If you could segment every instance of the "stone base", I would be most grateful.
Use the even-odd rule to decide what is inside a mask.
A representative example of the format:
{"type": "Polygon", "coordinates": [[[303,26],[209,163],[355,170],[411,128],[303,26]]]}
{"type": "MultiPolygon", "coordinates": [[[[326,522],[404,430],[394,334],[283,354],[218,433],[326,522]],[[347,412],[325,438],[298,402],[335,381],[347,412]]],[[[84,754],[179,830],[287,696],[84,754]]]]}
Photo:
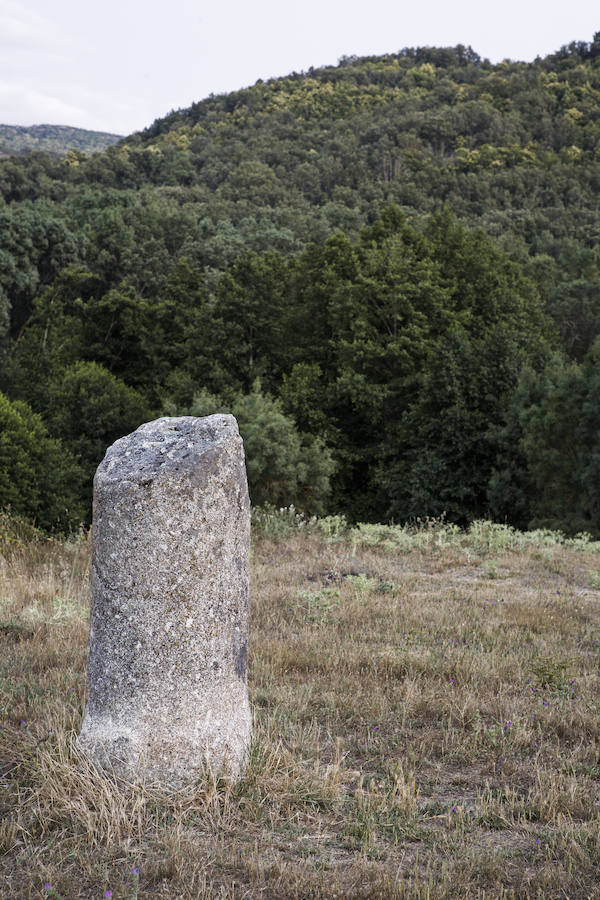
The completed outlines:
{"type": "Polygon", "coordinates": [[[151,728],[146,729],[127,727],[108,718],[100,718],[93,721],[87,713],[75,745],[91,757],[97,766],[129,781],[150,781],[177,788],[201,778],[210,772],[216,775],[237,779],[244,773],[248,761],[251,736],[251,715],[248,707],[235,723],[214,723],[210,734],[203,739],[199,736],[191,739],[189,734],[172,729],[162,735],[151,728]]]}

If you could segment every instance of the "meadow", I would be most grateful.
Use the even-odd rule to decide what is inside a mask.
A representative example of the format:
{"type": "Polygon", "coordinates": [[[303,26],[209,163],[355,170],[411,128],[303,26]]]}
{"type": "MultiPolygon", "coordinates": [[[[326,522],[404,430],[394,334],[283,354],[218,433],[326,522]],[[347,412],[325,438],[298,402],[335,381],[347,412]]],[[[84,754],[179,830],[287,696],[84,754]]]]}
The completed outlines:
{"type": "Polygon", "coordinates": [[[210,774],[182,791],[168,792],[151,784],[122,784],[95,769],[74,747],[85,703],[86,679],[89,537],[50,540],[9,516],[0,516],[0,895],[4,898],[310,898],[600,897],[600,545],[584,535],[571,540],[547,531],[525,533],[479,521],[464,532],[438,519],[415,523],[413,527],[349,526],[339,516],[309,521],[290,509],[255,513],[253,529],[249,683],[255,734],[247,772],[236,785],[210,774]]]}

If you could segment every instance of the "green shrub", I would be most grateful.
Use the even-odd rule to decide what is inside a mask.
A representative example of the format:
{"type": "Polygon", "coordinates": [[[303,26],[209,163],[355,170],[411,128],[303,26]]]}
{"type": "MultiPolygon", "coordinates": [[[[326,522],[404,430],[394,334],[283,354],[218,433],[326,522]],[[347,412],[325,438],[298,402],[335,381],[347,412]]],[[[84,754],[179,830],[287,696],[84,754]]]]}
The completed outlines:
{"type": "Polygon", "coordinates": [[[81,521],[84,511],[75,489],[81,478],[81,472],[70,450],[57,439],[50,437],[41,417],[32,411],[28,405],[22,402],[12,402],[0,392],[0,509],[7,510],[34,522],[41,528],[49,530],[63,530],[75,527],[81,521]]]}

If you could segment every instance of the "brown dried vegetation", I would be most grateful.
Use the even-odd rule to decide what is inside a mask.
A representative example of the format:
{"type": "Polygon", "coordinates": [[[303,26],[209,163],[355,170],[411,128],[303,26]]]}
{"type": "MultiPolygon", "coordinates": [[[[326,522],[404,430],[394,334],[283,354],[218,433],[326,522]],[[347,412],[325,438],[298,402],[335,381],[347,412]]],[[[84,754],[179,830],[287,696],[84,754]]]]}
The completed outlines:
{"type": "Polygon", "coordinates": [[[88,543],[14,539],[0,544],[0,837],[2,898],[42,898],[48,883],[61,898],[98,898],[111,889],[113,898],[370,897],[600,897],[600,599],[596,551],[566,546],[491,549],[460,541],[403,548],[326,538],[307,528],[277,540],[258,534],[253,542],[251,644],[249,682],[255,720],[252,755],[246,775],[236,786],[210,776],[185,791],[170,794],[150,784],[119,784],[94,769],[74,748],[84,706],[87,641],[88,543]]]}

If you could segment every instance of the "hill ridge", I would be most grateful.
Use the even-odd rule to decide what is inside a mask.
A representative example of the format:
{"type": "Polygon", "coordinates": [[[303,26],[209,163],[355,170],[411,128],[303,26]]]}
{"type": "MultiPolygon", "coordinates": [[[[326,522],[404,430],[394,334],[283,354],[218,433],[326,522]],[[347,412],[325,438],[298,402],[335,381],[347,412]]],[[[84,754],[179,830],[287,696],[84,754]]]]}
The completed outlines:
{"type": "Polygon", "coordinates": [[[0,156],[21,155],[40,150],[56,156],[63,156],[72,149],[87,153],[97,153],[118,142],[123,136],[107,132],[49,123],[43,123],[26,126],[1,123],[0,128],[0,156]]]}

